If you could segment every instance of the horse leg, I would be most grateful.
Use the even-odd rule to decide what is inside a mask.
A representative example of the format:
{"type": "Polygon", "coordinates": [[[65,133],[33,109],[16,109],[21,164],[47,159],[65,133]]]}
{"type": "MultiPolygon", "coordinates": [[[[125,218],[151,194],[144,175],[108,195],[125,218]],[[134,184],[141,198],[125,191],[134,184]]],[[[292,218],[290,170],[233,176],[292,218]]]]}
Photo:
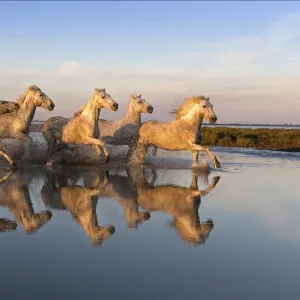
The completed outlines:
{"type": "Polygon", "coordinates": [[[203,151],[207,153],[212,160],[214,164],[215,168],[220,168],[220,164],[216,157],[207,147],[195,144],[192,144],[191,147],[191,151],[203,151]]]}
{"type": "Polygon", "coordinates": [[[84,144],[88,144],[92,145],[99,157],[101,154],[101,152],[98,146],[100,146],[104,152],[105,160],[107,163],[109,160],[109,154],[107,150],[103,141],[93,138],[87,138],[86,142],[84,142],[84,144]]]}
{"type": "Polygon", "coordinates": [[[7,160],[10,165],[10,166],[12,169],[16,168],[16,165],[12,158],[10,158],[8,154],[2,149],[0,149],[0,155],[1,155],[7,160]]]}

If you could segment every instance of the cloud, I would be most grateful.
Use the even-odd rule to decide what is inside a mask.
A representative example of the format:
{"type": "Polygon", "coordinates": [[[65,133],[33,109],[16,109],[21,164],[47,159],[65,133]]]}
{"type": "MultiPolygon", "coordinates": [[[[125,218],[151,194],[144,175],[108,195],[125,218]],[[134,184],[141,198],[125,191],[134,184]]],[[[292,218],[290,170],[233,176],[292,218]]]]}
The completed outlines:
{"type": "Polygon", "coordinates": [[[287,59],[292,60],[300,60],[300,55],[294,55],[296,56],[291,56],[287,57],[287,59]]]}
{"type": "MultiPolygon", "coordinates": [[[[284,15],[279,21],[273,24],[268,28],[257,33],[257,36],[238,36],[216,41],[202,41],[198,43],[197,49],[187,52],[190,53],[206,53],[205,58],[196,55],[192,55],[198,62],[205,59],[205,65],[214,66],[217,70],[229,67],[228,74],[233,69],[238,69],[242,66],[247,66],[247,74],[252,75],[263,72],[268,73],[268,69],[272,70],[274,69],[269,67],[279,66],[281,61],[285,59],[286,53],[293,49],[297,52],[300,50],[297,44],[293,44],[300,36],[300,16],[299,12],[294,14],[284,15]]],[[[290,59],[295,59],[295,56],[290,59]]]]}
{"type": "Polygon", "coordinates": [[[168,112],[175,102],[180,102],[185,97],[195,94],[203,94],[211,97],[217,110],[220,122],[242,122],[299,123],[300,108],[298,104],[300,92],[299,84],[300,72],[293,62],[300,58],[292,53],[299,53],[295,40],[299,38],[300,28],[300,15],[296,15],[284,16],[279,22],[260,32],[255,36],[239,36],[216,41],[204,41],[197,43],[197,48],[178,56],[172,65],[162,67],[148,66],[141,63],[135,66],[127,65],[111,68],[104,68],[96,64],[88,64],[83,61],[69,60],[62,63],[53,70],[37,70],[28,69],[0,70],[0,77],[1,99],[14,100],[29,84],[37,84],[54,99],[57,105],[53,113],[38,111],[46,117],[59,114],[69,115],[88,100],[94,88],[105,88],[122,104],[120,111],[114,114],[113,119],[121,114],[130,94],[135,92],[140,93],[150,102],[160,108],[150,117],[165,120],[170,120],[168,112]]]}

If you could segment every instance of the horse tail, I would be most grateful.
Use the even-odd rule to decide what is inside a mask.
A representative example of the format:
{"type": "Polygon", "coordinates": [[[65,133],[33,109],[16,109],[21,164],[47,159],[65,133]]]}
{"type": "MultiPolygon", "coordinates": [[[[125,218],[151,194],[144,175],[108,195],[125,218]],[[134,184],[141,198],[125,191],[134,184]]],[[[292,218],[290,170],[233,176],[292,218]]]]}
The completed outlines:
{"type": "Polygon", "coordinates": [[[138,129],[137,127],[136,133],[133,137],[129,146],[129,149],[127,153],[127,161],[129,161],[133,153],[136,149],[138,145],[139,136],[139,132],[141,125],[138,125],[138,129]]]}
{"type": "Polygon", "coordinates": [[[45,123],[42,128],[42,133],[45,140],[47,144],[48,148],[51,151],[49,152],[53,152],[56,144],[56,139],[53,133],[53,128],[51,128],[51,126],[56,119],[58,117],[50,117],[45,123]]]}

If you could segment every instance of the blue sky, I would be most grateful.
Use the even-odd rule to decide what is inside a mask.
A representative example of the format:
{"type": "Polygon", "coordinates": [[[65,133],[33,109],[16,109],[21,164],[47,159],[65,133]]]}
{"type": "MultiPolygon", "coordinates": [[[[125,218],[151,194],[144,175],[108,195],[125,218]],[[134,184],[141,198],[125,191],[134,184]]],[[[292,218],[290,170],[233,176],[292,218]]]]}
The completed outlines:
{"type": "MultiPolygon", "coordinates": [[[[0,77],[1,98],[14,100],[30,83],[39,84],[57,104],[54,114],[68,115],[89,98],[94,87],[105,87],[122,105],[118,113],[105,113],[108,118],[115,118],[124,112],[129,94],[136,92],[140,93],[156,107],[162,106],[150,116],[159,119],[170,119],[166,112],[171,109],[173,104],[192,94],[205,94],[211,97],[220,122],[245,122],[300,123],[300,87],[300,2],[224,2],[124,2],[86,2],[0,2],[0,28],[1,54],[0,77]]],[[[46,117],[51,115],[40,110],[40,114],[46,117]]]]}

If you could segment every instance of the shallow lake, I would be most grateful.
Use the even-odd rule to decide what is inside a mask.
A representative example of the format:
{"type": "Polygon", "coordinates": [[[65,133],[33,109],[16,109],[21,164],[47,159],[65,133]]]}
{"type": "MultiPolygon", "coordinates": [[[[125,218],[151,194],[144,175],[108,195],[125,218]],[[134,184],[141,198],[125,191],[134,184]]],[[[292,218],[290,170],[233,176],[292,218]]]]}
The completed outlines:
{"type": "Polygon", "coordinates": [[[33,164],[12,174],[2,169],[0,173],[3,181],[0,185],[0,236],[1,254],[0,290],[2,299],[195,299],[299,299],[300,251],[300,190],[298,186],[300,175],[300,153],[291,153],[224,148],[213,148],[223,167],[219,170],[211,168],[209,173],[204,169],[193,173],[190,168],[191,158],[187,152],[170,153],[159,152],[159,157],[152,159],[153,167],[138,168],[55,166],[50,169],[33,164]]]}

